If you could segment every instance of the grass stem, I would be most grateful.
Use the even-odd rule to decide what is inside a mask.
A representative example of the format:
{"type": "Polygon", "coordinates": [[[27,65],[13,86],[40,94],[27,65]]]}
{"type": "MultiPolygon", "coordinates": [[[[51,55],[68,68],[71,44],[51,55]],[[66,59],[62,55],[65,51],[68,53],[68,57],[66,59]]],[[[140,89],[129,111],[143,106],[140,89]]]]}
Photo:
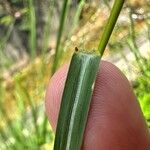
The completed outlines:
{"type": "Polygon", "coordinates": [[[102,35],[101,40],[100,38],[100,42],[98,48],[98,49],[101,55],[102,56],[104,52],[105,49],[110,37],[113,30],[118,17],[123,6],[125,0],[115,0],[113,7],[111,11],[110,16],[107,23],[102,35]]]}
{"type": "Polygon", "coordinates": [[[30,24],[30,42],[29,40],[30,44],[31,54],[31,58],[34,58],[36,55],[36,19],[35,10],[33,2],[33,0],[28,0],[29,6],[29,10],[30,24]]]}
{"type": "Polygon", "coordinates": [[[63,6],[60,19],[59,28],[57,36],[56,51],[55,49],[54,63],[52,69],[52,75],[56,70],[58,66],[59,60],[59,58],[60,52],[59,52],[61,41],[62,35],[64,30],[64,26],[67,13],[68,4],[70,0],[64,0],[63,5],[63,6]]]}
{"type": "Polygon", "coordinates": [[[49,45],[49,37],[51,29],[51,24],[54,10],[55,0],[50,0],[49,9],[48,13],[48,17],[47,22],[44,28],[43,41],[42,45],[43,44],[42,46],[43,48],[42,51],[44,55],[47,50],[49,45]]]}

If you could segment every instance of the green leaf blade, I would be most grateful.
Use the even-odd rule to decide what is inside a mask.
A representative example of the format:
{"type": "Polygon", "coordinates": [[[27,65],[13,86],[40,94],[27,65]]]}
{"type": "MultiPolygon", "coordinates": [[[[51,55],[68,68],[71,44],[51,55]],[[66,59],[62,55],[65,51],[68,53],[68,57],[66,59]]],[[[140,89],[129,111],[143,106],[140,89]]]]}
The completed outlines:
{"type": "Polygon", "coordinates": [[[99,68],[100,56],[95,53],[89,53],[81,51],[82,52],[75,52],[72,58],[64,90],[60,111],[57,128],[55,141],[54,150],[79,150],[82,143],[82,140],[86,123],[92,94],[92,87],[94,83],[96,76],[98,68],[99,68]]]}

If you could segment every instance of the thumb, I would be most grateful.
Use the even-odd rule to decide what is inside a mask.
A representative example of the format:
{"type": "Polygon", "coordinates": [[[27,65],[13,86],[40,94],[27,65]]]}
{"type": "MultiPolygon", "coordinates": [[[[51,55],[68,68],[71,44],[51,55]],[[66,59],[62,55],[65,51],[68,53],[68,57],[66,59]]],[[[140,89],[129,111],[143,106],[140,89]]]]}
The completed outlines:
{"type": "MultiPolygon", "coordinates": [[[[98,73],[93,94],[87,123],[84,135],[83,146],[82,144],[82,149],[87,150],[150,150],[150,136],[142,113],[138,103],[131,87],[128,81],[125,77],[119,70],[118,68],[111,64],[107,62],[102,61],[99,73],[98,73]]],[[[68,65],[65,65],[57,72],[55,74],[52,78],[48,87],[46,97],[46,109],[48,117],[53,128],[55,131],[60,105],[61,99],[66,78],[68,69],[68,65]]]]}

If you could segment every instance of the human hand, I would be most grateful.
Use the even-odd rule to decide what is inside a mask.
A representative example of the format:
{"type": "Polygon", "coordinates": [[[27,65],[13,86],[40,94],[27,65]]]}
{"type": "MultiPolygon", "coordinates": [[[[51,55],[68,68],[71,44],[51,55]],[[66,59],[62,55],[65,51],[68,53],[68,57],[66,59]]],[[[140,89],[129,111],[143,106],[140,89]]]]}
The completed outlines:
{"type": "MultiPolygon", "coordinates": [[[[118,68],[111,64],[105,61],[101,61],[100,71],[99,72],[96,80],[89,113],[82,146],[82,150],[150,150],[150,134],[147,127],[142,113],[138,102],[128,81],[118,68]]],[[[48,117],[53,129],[55,132],[58,117],[61,100],[62,95],[69,65],[65,65],[57,71],[51,79],[47,90],[46,97],[46,110],[48,117]]]]}

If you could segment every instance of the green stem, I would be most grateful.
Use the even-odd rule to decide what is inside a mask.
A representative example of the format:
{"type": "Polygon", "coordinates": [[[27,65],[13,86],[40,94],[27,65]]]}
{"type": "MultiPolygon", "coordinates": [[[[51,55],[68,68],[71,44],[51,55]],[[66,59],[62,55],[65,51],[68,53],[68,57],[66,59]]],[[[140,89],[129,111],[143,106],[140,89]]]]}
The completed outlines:
{"type": "Polygon", "coordinates": [[[144,64],[146,63],[145,60],[141,54],[137,44],[136,41],[136,37],[135,24],[132,16],[133,12],[131,8],[129,10],[130,27],[130,31],[129,33],[130,37],[129,41],[130,40],[129,42],[127,41],[129,47],[131,51],[134,55],[136,60],[139,65],[139,67],[142,73],[143,71],[144,75],[146,73],[145,69],[146,69],[144,64]]]}
{"type": "Polygon", "coordinates": [[[63,33],[65,20],[66,19],[67,9],[68,11],[67,7],[68,9],[68,4],[70,0],[64,0],[63,5],[62,11],[61,14],[59,28],[57,36],[56,51],[55,49],[54,63],[52,69],[52,74],[55,72],[58,66],[59,54],[60,54],[59,51],[60,47],[61,39],[63,33]]]}
{"type": "Polygon", "coordinates": [[[36,19],[35,10],[33,2],[33,0],[29,0],[29,8],[30,22],[30,39],[29,43],[30,41],[31,56],[32,59],[35,58],[36,54],[36,19]]]}
{"type": "Polygon", "coordinates": [[[102,56],[104,52],[105,49],[110,37],[113,30],[118,17],[123,6],[125,0],[115,0],[112,10],[110,14],[110,16],[105,28],[103,33],[99,44],[98,49],[101,55],[102,56]]]}
{"type": "MultiPolygon", "coordinates": [[[[77,8],[75,15],[72,17],[74,18],[73,21],[73,25],[72,25],[70,33],[67,35],[67,39],[70,39],[70,38],[73,34],[77,28],[79,24],[79,18],[81,14],[81,12],[86,2],[84,1],[86,0],[81,0],[78,5],[77,8]]],[[[66,44],[65,42],[64,51],[66,51],[67,50],[71,43],[71,41],[69,40],[67,40],[66,44]]]]}
{"type": "Polygon", "coordinates": [[[44,55],[48,48],[49,42],[49,37],[51,29],[51,24],[54,10],[55,0],[51,0],[49,6],[48,19],[46,24],[44,28],[43,41],[43,46],[42,46],[43,48],[42,53],[43,51],[43,55],[44,55]]]}
{"type": "Polygon", "coordinates": [[[78,24],[80,15],[81,15],[81,12],[85,3],[85,0],[81,0],[79,4],[78,5],[76,13],[73,20],[73,23],[71,31],[68,37],[72,37],[71,36],[74,32],[78,24]]]}

